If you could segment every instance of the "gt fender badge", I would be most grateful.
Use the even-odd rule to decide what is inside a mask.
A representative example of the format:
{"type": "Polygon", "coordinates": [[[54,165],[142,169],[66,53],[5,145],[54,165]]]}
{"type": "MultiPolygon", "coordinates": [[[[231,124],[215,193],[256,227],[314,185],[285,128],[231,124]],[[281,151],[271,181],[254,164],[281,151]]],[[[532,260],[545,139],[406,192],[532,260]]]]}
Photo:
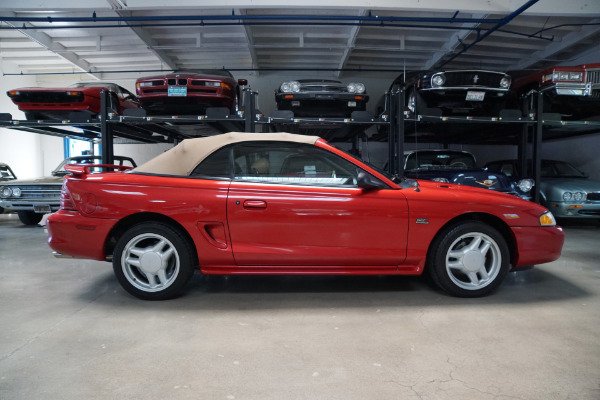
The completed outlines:
{"type": "Polygon", "coordinates": [[[416,221],[417,224],[427,224],[429,223],[429,219],[427,218],[417,218],[416,221]]]}

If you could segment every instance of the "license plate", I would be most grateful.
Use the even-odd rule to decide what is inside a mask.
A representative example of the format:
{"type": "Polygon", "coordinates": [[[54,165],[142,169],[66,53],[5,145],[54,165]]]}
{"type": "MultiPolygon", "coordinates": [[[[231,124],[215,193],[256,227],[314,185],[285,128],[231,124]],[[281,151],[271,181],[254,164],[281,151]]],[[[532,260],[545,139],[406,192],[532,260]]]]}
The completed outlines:
{"type": "Polygon", "coordinates": [[[34,208],[34,212],[39,213],[49,213],[51,212],[51,208],[50,205],[34,205],[33,208],[34,208]]]}
{"type": "Polygon", "coordinates": [[[168,96],[187,96],[187,87],[171,86],[169,86],[168,89],[168,96]]]}
{"type": "Polygon", "coordinates": [[[466,100],[467,101],[483,101],[485,96],[485,92],[477,91],[467,91],[466,100]]]}

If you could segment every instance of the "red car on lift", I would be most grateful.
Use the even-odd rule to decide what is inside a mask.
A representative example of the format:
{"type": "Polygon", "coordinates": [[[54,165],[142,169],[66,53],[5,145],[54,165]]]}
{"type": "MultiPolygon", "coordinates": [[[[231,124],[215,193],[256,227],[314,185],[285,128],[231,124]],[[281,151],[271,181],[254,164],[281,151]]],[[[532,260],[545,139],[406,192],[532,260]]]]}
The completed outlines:
{"type": "Polygon", "coordinates": [[[600,62],[575,66],[556,66],[514,79],[513,90],[513,102],[519,102],[525,115],[537,112],[537,96],[529,94],[539,91],[543,94],[543,113],[560,113],[563,119],[572,120],[582,119],[595,116],[600,116],[600,62]]]}
{"type": "Polygon", "coordinates": [[[69,87],[61,88],[28,87],[9,90],[7,94],[20,110],[24,112],[27,120],[35,120],[56,119],[61,120],[70,119],[71,113],[76,112],[94,118],[101,112],[101,90],[109,92],[109,108],[121,115],[125,109],[136,109],[140,107],[136,97],[126,89],[113,83],[95,82],[80,82],[69,87]]]}
{"type": "Polygon", "coordinates": [[[224,107],[230,110],[230,114],[236,114],[241,108],[242,95],[241,86],[247,85],[247,80],[243,79],[236,80],[228,70],[206,70],[197,72],[184,72],[172,73],[164,75],[139,78],[136,82],[136,92],[143,108],[148,114],[157,115],[203,115],[208,107],[224,107]]]}
{"type": "Polygon", "coordinates": [[[62,189],[60,210],[48,218],[49,245],[58,255],[112,261],[115,274],[126,291],[142,299],[165,299],[180,295],[195,270],[208,274],[255,274],[420,275],[425,269],[439,287],[456,296],[471,297],[485,295],[497,288],[509,270],[552,261],[559,258],[564,239],[563,231],[546,208],[514,196],[466,186],[428,181],[397,181],[330,145],[318,137],[283,133],[230,133],[187,140],[140,166],[126,172],[91,173],[88,165],[66,166],[69,172],[62,189]]]}

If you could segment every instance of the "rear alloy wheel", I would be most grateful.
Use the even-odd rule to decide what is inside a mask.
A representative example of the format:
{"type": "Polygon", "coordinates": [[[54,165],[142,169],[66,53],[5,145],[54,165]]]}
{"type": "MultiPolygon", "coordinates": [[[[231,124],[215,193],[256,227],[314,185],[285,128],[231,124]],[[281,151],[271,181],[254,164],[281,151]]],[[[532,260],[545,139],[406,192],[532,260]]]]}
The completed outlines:
{"type": "Polygon", "coordinates": [[[441,234],[434,242],[428,258],[428,270],[434,282],[441,288],[451,294],[460,297],[477,297],[487,295],[496,289],[501,283],[509,270],[509,251],[505,240],[499,232],[487,224],[480,222],[466,222],[451,227],[441,234]]]}
{"type": "Polygon", "coordinates": [[[28,225],[38,225],[43,218],[43,214],[25,210],[19,210],[17,212],[19,219],[23,224],[28,225]]]}
{"type": "Polygon", "coordinates": [[[162,223],[141,223],[130,228],[118,241],[113,253],[113,269],[119,282],[125,290],[136,297],[146,300],[163,300],[177,297],[182,294],[184,287],[193,275],[195,258],[189,241],[179,232],[170,226],[162,223]]]}

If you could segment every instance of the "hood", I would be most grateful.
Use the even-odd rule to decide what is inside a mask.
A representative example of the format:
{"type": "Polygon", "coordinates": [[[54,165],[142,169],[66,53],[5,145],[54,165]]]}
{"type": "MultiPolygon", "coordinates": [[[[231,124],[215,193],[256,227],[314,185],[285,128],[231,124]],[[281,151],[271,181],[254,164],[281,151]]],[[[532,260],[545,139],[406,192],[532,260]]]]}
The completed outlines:
{"type": "Polygon", "coordinates": [[[556,190],[569,191],[573,192],[577,191],[586,192],[600,192],[600,181],[595,181],[584,178],[542,178],[540,189],[544,191],[556,190]]]}
{"type": "Polygon", "coordinates": [[[4,185],[19,185],[42,184],[62,184],[63,180],[63,176],[59,177],[49,176],[47,177],[43,177],[29,180],[21,179],[8,181],[2,184],[4,185]]]}

